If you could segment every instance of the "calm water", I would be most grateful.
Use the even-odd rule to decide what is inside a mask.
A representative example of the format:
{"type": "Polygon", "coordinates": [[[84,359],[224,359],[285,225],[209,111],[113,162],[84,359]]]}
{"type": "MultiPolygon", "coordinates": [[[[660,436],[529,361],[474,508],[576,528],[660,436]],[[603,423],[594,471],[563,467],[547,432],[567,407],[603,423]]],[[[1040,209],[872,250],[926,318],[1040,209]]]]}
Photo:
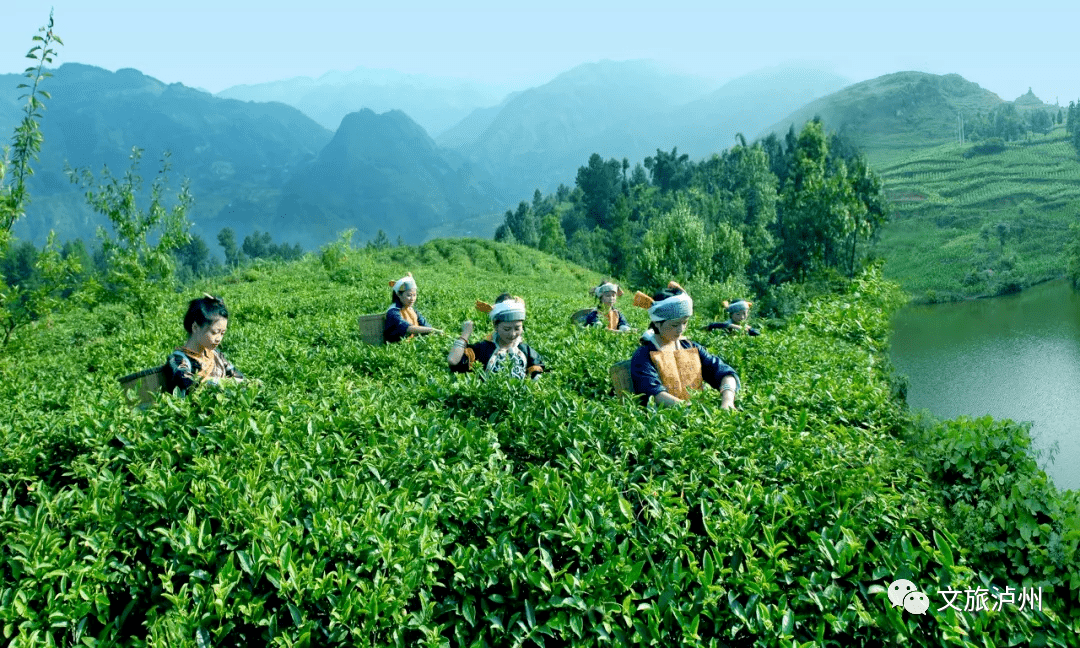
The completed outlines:
{"type": "Polygon", "coordinates": [[[1080,489],[1080,293],[1074,292],[1065,280],[1040,285],[1016,295],[951,304],[906,307],[893,319],[892,358],[898,370],[909,377],[908,404],[914,409],[926,409],[943,418],[988,415],[1033,423],[1031,431],[1035,447],[1045,450],[1056,444],[1057,451],[1051,462],[1045,455],[1038,461],[1059,488],[1080,489]]]}

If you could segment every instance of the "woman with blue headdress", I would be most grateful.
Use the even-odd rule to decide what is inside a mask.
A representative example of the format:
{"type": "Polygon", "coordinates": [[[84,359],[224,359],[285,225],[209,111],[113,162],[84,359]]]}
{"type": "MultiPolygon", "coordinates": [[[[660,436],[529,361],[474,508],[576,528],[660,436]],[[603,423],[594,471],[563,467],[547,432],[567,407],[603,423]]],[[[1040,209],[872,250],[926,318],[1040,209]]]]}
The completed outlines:
{"type": "Polygon", "coordinates": [[[720,358],[709,353],[704,347],[683,337],[693,310],[693,300],[676,282],[670,282],[667,288],[651,297],[639,292],[635,294],[634,305],[648,310],[650,325],[641,338],[640,345],[631,358],[630,371],[634,392],[640,395],[643,405],[651,397],[660,405],[676,405],[689,399],[692,391],[700,390],[705,383],[721,391],[721,409],[734,409],[734,399],[740,384],[737,372],[720,358]]]}
{"type": "Polygon", "coordinates": [[[476,309],[487,313],[494,327],[493,333],[486,339],[471,345],[469,339],[473,331],[473,322],[468,320],[463,323],[461,336],[454,342],[447,359],[451,372],[464,373],[479,368],[490,374],[506,373],[513,377],[537,379],[544,370],[543,358],[523,340],[524,324],[526,313],[524,299],[505,293],[498,297],[494,306],[480,301],[476,301],[476,309]]]}
{"type": "Polygon", "coordinates": [[[751,327],[747,321],[753,303],[745,300],[740,299],[731,303],[727,301],[721,302],[730,319],[723,322],[715,322],[706,326],[706,331],[721,330],[730,333],[737,334],[741,333],[751,336],[760,335],[760,331],[751,327]]]}

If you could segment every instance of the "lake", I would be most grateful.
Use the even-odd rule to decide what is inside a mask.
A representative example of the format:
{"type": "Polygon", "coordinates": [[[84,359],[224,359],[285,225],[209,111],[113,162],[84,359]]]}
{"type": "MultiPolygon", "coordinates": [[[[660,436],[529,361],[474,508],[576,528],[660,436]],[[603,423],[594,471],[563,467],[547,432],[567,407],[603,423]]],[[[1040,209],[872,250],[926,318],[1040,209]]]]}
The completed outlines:
{"type": "Polygon", "coordinates": [[[1064,279],[1039,285],[1014,295],[948,304],[907,306],[897,313],[892,322],[891,353],[893,364],[909,378],[908,403],[913,410],[925,409],[942,418],[990,416],[1032,422],[1031,432],[1035,447],[1043,451],[1056,445],[1057,449],[1052,463],[1043,455],[1038,462],[1059,488],[1080,490],[1080,297],[1064,279]]]}

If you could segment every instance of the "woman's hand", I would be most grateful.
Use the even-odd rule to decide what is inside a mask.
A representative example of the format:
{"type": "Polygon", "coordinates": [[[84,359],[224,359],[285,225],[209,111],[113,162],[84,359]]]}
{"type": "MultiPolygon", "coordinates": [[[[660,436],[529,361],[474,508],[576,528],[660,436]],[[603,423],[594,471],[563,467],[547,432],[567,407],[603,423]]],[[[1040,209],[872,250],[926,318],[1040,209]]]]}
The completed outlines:
{"type": "Polygon", "coordinates": [[[721,385],[721,409],[728,410],[735,410],[734,400],[737,388],[737,383],[734,378],[727,376],[723,378],[721,385]]]}
{"type": "Polygon", "coordinates": [[[474,325],[471,320],[466,320],[462,326],[462,337],[467,339],[471,336],[473,331],[474,325]]]}

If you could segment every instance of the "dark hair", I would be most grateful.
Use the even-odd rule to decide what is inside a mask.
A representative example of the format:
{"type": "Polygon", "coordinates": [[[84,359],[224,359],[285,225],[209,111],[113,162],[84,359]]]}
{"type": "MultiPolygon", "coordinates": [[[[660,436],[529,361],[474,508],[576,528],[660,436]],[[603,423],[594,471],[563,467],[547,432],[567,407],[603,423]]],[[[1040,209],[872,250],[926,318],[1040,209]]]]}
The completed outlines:
{"type": "MultiPolygon", "coordinates": [[[[653,302],[657,302],[662,301],[668,298],[684,294],[685,291],[680,289],[666,288],[652,295],[653,302]]],[[[659,333],[659,324],[664,323],[662,322],[650,322],[649,327],[657,333],[659,333]]]]}
{"type": "Polygon", "coordinates": [[[403,307],[403,303],[401,302],[399,297],[397,291],[391,290],[392,301],[395,305],[399,307],[403,307]]]}
{"type": "Polygon", "coordinates": [[[220,298],[207,295],[190,301],[187,312],[184,318],[184,328],[189,333],[193,333],[194,325],[203,326],[216,319],[228,319],[229,315],[224,301],[220,298]]]}

